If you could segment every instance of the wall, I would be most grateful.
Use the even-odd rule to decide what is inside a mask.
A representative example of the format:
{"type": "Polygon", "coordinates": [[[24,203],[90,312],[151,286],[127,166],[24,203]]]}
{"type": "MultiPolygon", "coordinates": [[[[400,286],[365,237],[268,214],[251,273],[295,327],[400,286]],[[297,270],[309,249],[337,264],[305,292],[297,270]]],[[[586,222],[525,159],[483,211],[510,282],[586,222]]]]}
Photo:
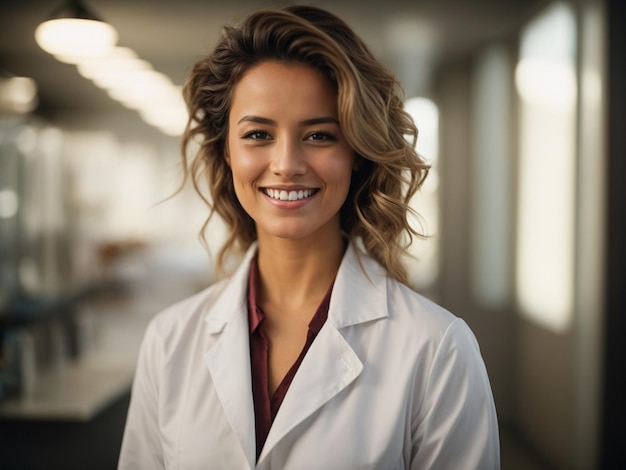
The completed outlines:
{"type": "Polygon", "coordinates": [[[473,209],[469,203],[474,184],[471,180],[472,169],[471,100],[472,71],[470,62],[452,67],[444,72],[440,78],[436,94],[441,113],[441,135],[440,154],[441,176],[441,276],[439,286],[439,301],[447,308],[465,320],[477,336],[490,378],[500,422],[507,423],[513,420],[514,399],[512,359],[514,355],[514,331],[515,319],[513,313],[505,307],[488,310],[477,306],[472,294],[471,281],[472,272],[471,259],[471,232],[473,209]]]}
{"type": "MultiPolygon", "coordinates": [[[[490,376],[501,426],[518,434],[548,468],[567,469],[596,469],[599,460],[601,387],[603,358],[602,351],[604,245],[604,157],[603,112],[605,105],[603,78],[604,73],[603,10],[601,1],[585,0],[575,4],[578,20],[579,47],[578,58],[578,134],[576,146],[576,208],[573,318],[569,328],[557,333],[521,316],[514,289],[515,257],[516,181],[518,176],[517,129],[513,75],[517,46],[515,36],[485,47],[466,60],[448,65],[439,75],[435,94],[441,117],[440,167],[441,171],[441,276],[437,299],[449,309],[466,320],[477,335],[490,376]],[[510,135],[508,151],[503,148],[500,156],[512,164],[506,205],[510,212],[501,212],[495,223],[509,227],[510,240],[507,279],[502,285],[504,295],[498,303],[485,302],[474,288],[481,258],[474,256],[477,250],[475,224],[485,215],[476,194],[491,183],[490,178],[507,177],[506,173],[497,176],[482,167],[477,119],[488,120],[490,116],[477,114],[479,88],[476,84],[482,60],[491,47],[505,48],[511,56],[509,89],[513,103],[507,125],[510,135]]],[[[504,131],[493,124],[492,131],[494,138],[504,131]]]]}

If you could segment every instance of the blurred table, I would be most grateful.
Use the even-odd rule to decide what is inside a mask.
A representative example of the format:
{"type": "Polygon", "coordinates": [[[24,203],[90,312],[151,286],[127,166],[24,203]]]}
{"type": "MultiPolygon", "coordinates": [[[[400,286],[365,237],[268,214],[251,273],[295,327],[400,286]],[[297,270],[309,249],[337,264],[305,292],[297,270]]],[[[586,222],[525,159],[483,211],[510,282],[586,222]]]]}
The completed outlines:
{"type": "Polygon", "coordinates": [[[0,418],[16,418],[45,420],[84,421],[90,420],[100,412],[119,398],[130,389],[134,371],[133,367],[121,368],[99,369],[85,364],[78,363],[65,365],[59,371],[47,371],[38,377],[36,386],[31,394],[24,396],[8,399],[0,403],[0,418]]]}
{"type": "Polygon", "coordinates": [[[106,295],[91,296],[86,300],[72,300],[73,330],[72,337],[67,346],[75,352],[65,359],[53,362],[53,366],[39,370],[27,392],[15,397],[6,397],[0,401],[0,419],[46,420],[84,422],[91,420],[103,410],[130,391],[141,341],[149,321],[164,308],[197,292],[208,285],[207,275],[202,269],[206,262],[194,252],[186,253],[184,249],[155,250],[151,256],[139,257],[127,265],[124,270],[122,289],[106,289],[106,295]]]}

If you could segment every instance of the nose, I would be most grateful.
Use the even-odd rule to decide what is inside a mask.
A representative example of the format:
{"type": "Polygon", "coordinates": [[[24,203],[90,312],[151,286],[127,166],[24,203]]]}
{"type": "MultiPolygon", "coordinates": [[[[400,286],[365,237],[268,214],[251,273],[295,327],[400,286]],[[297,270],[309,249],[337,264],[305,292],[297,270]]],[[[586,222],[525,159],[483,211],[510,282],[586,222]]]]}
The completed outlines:
{"type": "Polygon", "coordinates": [[[284,138],[279,140],[274,147],[269,169],[276,175],[288,178],[301,175],[306,172],[307,166],[305,155],[303,150],[299,144],[299,140],[290,138],[284,138]]]}

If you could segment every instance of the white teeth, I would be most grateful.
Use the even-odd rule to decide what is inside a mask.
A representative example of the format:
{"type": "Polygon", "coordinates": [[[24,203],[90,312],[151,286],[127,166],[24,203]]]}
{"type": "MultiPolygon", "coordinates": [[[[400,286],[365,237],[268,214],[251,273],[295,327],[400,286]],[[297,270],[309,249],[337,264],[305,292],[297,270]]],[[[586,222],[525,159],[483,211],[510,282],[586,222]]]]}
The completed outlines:
{"type": "Polygon", "coordinates": [[[285,201],[294,201],[304,199],[309,197],[313,194],[313,190],[309,189],[310,190],[289,191],[283,190],[278,190],[267,188],[263,190],[267,195],[273,199],[285,201]]]}

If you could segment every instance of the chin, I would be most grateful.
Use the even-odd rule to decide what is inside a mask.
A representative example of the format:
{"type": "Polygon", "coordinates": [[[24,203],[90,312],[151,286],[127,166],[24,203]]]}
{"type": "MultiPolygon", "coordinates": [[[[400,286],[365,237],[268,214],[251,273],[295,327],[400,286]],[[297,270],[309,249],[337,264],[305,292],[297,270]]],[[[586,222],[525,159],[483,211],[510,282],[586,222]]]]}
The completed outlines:
{"type": "Polygon", "coordinates": [[[312,233],[304,231],[298,230],[280,230],[278,231],[273,231],[268,233],[274,237],[279,239],[290,240],[300,240],[306,238],[312,233]]]}
{"type": "Polygon", "coordinates": [[[307,239],[311,241],[318,240],[327,240],[334,237],[335,235],[340,236],[341,231],[338,218],[329,220],[321,220],[310,217],[308,219],[274,220],[265,225],[260,225],[257,221],[257,235],[261,232],[268,237],[286,240],[298,241],[307,239]]]}
{"type": "MultiPolygon", "coordinates": [[[[279,226],[265,227],[261,230],[268,236],[274,238],[288,240],[299,240],[307,238],[316,233],[316,231],[308,227],[298,224],[280,224],[279,226]]],[[[257,230],[258,232],[258,225],[257,230]]]]}

